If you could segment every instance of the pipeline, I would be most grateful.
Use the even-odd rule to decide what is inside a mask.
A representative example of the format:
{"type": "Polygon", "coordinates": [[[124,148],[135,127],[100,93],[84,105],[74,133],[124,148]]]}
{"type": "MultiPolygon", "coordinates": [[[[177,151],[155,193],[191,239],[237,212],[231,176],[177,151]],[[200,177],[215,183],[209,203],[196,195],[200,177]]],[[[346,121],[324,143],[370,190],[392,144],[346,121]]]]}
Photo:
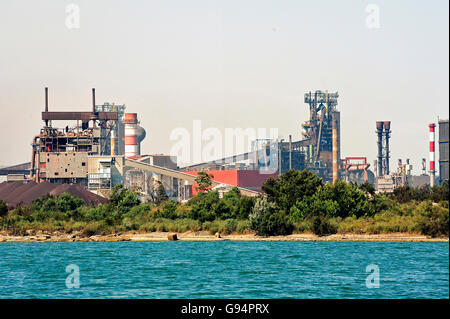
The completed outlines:
{"type": "Polygon", "coordinates": [[[37,139],[41,136],[39,135],[35,135],[32,141],[32,154],[30,172],[30,179],[31,181],[34,177],[35,173],[35,163],[36,149],[37,139]]]}
{"type": "Polygon", "coordinates": [[[338,179],[339,178],[338,173],[338,145],[337,120],[333,118],[332,127],[332,171],[333,183],[335,183],[338,179]]]}

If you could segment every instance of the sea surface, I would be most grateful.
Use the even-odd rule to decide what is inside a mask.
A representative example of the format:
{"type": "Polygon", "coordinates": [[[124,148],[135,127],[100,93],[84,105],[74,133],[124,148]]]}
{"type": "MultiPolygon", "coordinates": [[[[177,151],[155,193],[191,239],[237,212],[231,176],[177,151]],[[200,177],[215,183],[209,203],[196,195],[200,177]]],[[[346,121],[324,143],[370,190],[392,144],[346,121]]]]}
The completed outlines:
{"type": "Polygon", "coordinates": [[[0,243],[0,298],[297,298],[449,298],[449,243],[411,242],[234,242],[227,241],[190,242],[82,242],[60,243],[0,243]]]}

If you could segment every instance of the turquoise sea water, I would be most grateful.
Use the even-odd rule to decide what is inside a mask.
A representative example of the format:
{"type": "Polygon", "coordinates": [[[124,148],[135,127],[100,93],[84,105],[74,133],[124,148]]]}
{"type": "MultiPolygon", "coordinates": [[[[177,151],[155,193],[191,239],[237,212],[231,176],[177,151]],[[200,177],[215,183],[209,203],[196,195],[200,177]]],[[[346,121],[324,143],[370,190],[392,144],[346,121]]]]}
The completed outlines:
{"type": "Polygon", "coordinates": [[[0,243],[0,298],[449,298],[449,243],[371,242],[231,242],[223,241],[201,242],[89,242],[67,243],[0,243]],[[66,266],[73,264],[79,268],[79,288],[66,288],[66,278],[72,273],[66,272],[66,266]],[[379,270],[379,288],[368,288],[366,282],[368,265],[376,265],[379,270]]]}

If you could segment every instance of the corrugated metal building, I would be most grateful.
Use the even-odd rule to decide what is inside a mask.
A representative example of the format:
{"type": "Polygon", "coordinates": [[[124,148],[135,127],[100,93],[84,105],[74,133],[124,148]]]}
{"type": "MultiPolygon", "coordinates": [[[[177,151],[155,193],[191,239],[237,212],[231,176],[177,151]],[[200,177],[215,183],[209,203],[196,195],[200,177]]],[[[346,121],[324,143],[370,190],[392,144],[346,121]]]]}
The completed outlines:
{"type": "Polygon", "coordinates": [[[449,119],[439,121],[439,179],[441,184],[445,180],[449,180],[449,119]]]}

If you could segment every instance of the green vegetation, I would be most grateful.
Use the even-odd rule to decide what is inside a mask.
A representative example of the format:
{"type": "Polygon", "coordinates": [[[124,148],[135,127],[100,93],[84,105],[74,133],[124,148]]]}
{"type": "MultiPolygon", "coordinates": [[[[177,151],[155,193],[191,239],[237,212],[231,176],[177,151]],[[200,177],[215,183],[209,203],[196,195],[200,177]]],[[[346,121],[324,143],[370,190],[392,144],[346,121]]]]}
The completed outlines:
{"type": "Polygon", "coordinates": [[[376,194],[372,185],[368,184],[359,185],[337,181],[332,184],[324,184],[322,180],[310,172],[290,170],[278,178],[269,178],[263,187],[264,194],[256,198],[242,196],[238,188],[233,188],[221,198],[218,192],[211,190],[211,175],[207,173],[199,173],[196,181],[199,193],[184,204],[180,204],[168,198],[162,184],[158,185],[150,203],[141,203],[138,192],[126,189],[121,185],[114,186],[110,198],[110,203],[96,206],[86,206],[82,200],[69,194],[62,194],[56,197],[48,196],[36,200],[31,206],[9,209],[5,202],[0,201],[0,229],[14,235],[22,235],[39,230],[56,230],[70,233],[76,231],[86,236],[128,231],[148,232],[159,231],[181,232],[192,231],[208,231],[212,234],[218,232],[223,234],[240,233],[255,233],[261,236],[274,236],[308,232],[321,236],[338,233],[376,234],[398,232],[418,233],[434,237],[449,236],[449,192],[448,183],[431,188],[416,189],[408,187],[400,188],[390,195],[376,194]]]}
{"type": "Polygon", "coordinates": [[[0,217],[3,217],[7,215],[8,211],[8,207],[5,201],[1,200],[0,201],[0,217]]]}

